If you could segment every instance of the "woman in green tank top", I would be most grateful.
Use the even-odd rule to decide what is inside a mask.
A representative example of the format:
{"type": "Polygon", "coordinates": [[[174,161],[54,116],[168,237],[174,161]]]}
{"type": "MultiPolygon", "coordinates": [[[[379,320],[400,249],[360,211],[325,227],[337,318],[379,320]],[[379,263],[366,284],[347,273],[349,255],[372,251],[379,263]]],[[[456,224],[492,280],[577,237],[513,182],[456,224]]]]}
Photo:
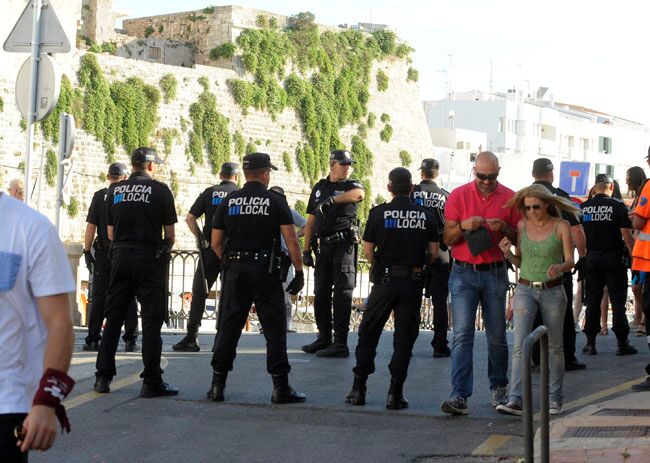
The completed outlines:
{"type": "Polygon", "coordinates": [[[505,237],[499,245],[506,258],[520,269],[520,276],[514,298],[514,341],[511,372],[511,388],[508,404],[497,406],[497,411],[504,414],[522,415],[522,345],[525,338],[531,331],[537,311],[541,312],[544,324],[549,331],[550,401],[549,413],[558,414],[562,413],[564,364],[563,341],[563,324],[566,305],[566,296],[562,283],[563,273],[571,270],[574,266],[573,245],[569,223],[561,218],[562,212],[578,216],[581,212],[570,201],[554,195],[543,186],[534,184],[519,191],[504,207],[519,207],[524,217],[518,224],[518,236],[515,253],[511,253],[512,243],[505,237]]]}

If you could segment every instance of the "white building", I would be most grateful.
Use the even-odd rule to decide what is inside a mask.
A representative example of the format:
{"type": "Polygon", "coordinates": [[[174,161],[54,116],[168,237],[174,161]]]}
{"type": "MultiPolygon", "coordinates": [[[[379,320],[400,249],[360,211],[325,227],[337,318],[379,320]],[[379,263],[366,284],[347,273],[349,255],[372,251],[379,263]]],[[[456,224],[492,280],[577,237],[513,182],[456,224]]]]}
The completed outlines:
{"type": "MultiPolygon", "coordinates": [[[[547,88],[540,88],[535,95],[524,96],[521,92],[512,90],[507,93],[489,93],[477,90],[454,94],[447,100],[423,102],[434,145],[453,145],[453,141],[462,142],[463,138],[444,142],[445,129],[450,133],[459,132],[456,127],[486,134],[486,143],[480,148],[492,151],[499,156],[502,167],[500,181],[511,188],[518,189],[530,183],[530,171],[535,157],[547,157],[552,159],[556,167],[556,184],[560,161],[584,161],[590,163],[590,180],[598,173],[608,173],[618,180],[625,192],[625,172],[630,166],[639,165],[645,168],[645,158],[650,142],[650,134],[644,125],[586,108],[555,102],[549,94],[547,88]]],[[[452,180],[450,187],[456,186],[452,180]]]]}

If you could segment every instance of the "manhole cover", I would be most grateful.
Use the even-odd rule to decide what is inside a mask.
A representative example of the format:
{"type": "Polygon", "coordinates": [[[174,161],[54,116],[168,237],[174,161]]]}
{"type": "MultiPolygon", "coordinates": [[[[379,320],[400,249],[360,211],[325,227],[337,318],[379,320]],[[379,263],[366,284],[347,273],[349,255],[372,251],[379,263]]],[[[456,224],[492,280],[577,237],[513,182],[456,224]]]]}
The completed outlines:
{"type": "Polygon", "coordinates": [[[650,434],[650,427],[646,426],[603,426],[599,427],[569,427],[562,437],[589,438],[624,438],[645,437],[650,434]]]}
{"type": "Polygon", "coordinates": [[[623,416],[642,417],[650,417],[650,409],[606,409],[601,410],[593,415],[600,416],[618,416],[625,417],[623,416]]]}

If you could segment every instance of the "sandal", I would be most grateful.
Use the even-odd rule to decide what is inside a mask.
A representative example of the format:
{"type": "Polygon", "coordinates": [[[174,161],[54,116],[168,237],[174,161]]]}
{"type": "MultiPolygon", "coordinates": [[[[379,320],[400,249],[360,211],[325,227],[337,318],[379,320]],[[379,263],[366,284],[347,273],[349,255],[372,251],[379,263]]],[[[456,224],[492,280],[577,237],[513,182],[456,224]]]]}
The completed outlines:
{"type": "Polygon", "coordinates": [[[646,329],[645,324],[638,324],[636,331],[636,335],[637,337],[641,337],[646,336],[646,329]]]}
{"type": "Polygon", "coordinates": [[[600,332],[600,335],[604,336],[608,335],[608,328],[602,328],[600,332]]]}

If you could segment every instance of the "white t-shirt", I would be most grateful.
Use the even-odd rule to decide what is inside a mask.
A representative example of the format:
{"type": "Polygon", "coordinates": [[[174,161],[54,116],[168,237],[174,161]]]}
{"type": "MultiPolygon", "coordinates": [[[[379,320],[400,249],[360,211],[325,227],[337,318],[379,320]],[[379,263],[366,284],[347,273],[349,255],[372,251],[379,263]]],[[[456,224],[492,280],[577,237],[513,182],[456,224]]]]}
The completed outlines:
{"type": "Polygon", "coordinates": [[[47,337],[47,329],[35,303],[35,298],[72,292],[75,288],[72,272],[62,244],[54,227],[46,217],[6,194],[0,194],[0,414],[28,412],[43,372],[44,349],[47,337]]]}

